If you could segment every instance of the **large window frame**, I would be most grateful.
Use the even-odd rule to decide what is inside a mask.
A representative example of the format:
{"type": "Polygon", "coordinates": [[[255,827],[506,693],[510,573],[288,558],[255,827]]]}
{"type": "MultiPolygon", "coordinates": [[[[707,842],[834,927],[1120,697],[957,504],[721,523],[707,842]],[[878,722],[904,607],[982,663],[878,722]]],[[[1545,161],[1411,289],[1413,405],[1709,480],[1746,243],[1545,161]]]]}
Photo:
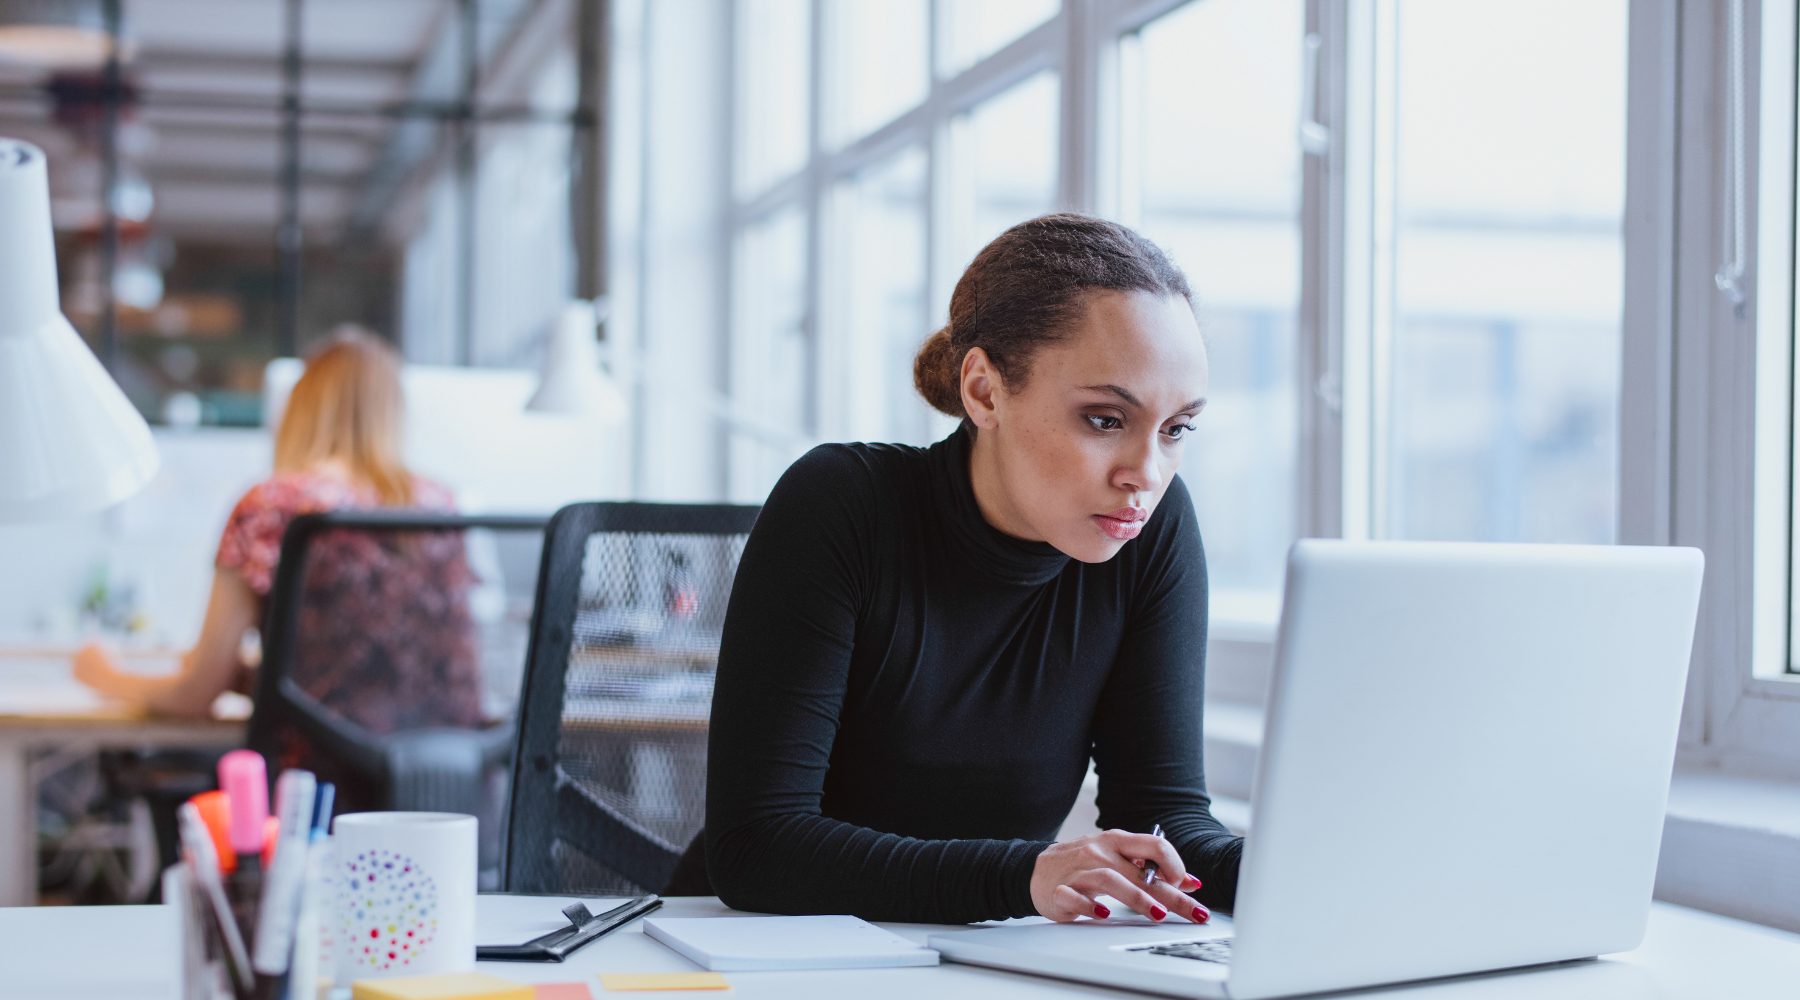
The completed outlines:
{"type": "MultiPolygon", "coordinates": [[[[1741,311],[1715,288],[1727,189],[1730,0],[1719,5],[1633,0],[1629,6],[1624,297],[1621,341],[1618,542],[1695,545],[1707,553],[1706,583],[1682,725],[1681,766],[1800,779],[1800,675],[1787,673],[1792,456],[1758,462],[1758,453],[1791,452],[1791,359],[1759,375],[1756,354],[1793,348],[1792,289],[1770,291],[1769,264],[1791,271],[1793,230],[1763,232],[1758,190],[1780,190],[1792,217],[1793,0],[1742,0],[1747,40],[1782,34],[1786,46],[1768,50],[1790,67],[1770,77],[1789,89],[1758,85],[1765,46],[1746,45],[1745,143],[1750,297],[1741,311]],[[1784,173],[1783,188],[1758,188],[1758,173],[1784,173]],[[1786,115],[1778,148],[1757,141],[1786,115]],[[1753,557],[1772,548],[1782,553],[1778,567],[1753,557]],[[1765,296],[1756,295],[1758,257],[1763,263],[1765,296]]],[[[1386,419],[1382,332],[1392,323],[1391,276],[1375,247],[1392,236],[1393,119],[1375,110],[1391,104],[1396,81],[1390,49],[1400,0],[1308,0],[1305,24],[1317,55],[1302,179],[1296,535],[1380,538],[1382,422],[1386,419]]],[[[843,424],[839,345],[831,344],[828,275],[833,194],[841,183],[915,145],[928,152],[927,297],[932,318],[940,320],[959,268],[948,179],[957,117],[1044,69],[1057,72],[1061,89],[1058,206],[1119,218],[1130,116],[1122,114],[1117,67],[1120,39],[1189,0],[1066,0],[1057,15],[953,77],[933,78],[923,103],[861,138],[835,149],[821,135],[825,0],[813,0],[810,148],[803,168],[751,197],[721,196],[718,232],[723,247],[734,247],[747,228],[783,209],[801,207],[808,229],[805,328],[812,352],[805,440],[833,440],[843,424]]],[[[1215,620],[1208,682],[1216,698],[1255,704],[1267,680],[1274,622],[1215,620]]],[[[765,433],[726,402],[714,408],[724,435],[765,433]]],[[[731,252],[721,251],[723,278],[732,287],[738,276],[731,252]]],[[[934,5],[931,37],[937,66],[941,15],[934,5]]],[[[721,355],[729,354],[731,317],[717,336],[721,355]]],[[[656,452],[638,429],[640,462],[656,452]]],[[[727,108],[733,70],[719,73],[727,108]]],[[[715,496],[726,493],[727,473],[720,468],[715,496]]],[[[714,0],[721,14],[737,9],[729,0],[714,0]]]]}

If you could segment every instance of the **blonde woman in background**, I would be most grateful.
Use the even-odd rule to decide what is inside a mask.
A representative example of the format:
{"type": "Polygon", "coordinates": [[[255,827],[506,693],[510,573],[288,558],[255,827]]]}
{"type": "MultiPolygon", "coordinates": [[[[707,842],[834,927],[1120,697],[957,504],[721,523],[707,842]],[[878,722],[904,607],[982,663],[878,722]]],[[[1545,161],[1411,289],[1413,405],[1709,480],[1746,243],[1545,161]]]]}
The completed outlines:
{"type": "MultiPolygon", "coordinates": [[[[91,688],[162,714],[203,716],[222,691],[249,690],[250,669],[238,652],[246,631],[261,624],[285,529],[296,515],[348,509],[406,507],[447,512],[454,506],[446,488],[409,472],[400,462],[403,404],[397,354],[379,339],[354,327],[344,327],[312,354],[290,397],[274,443],[274,475],[250,489],[232,511],[218,549],[214,582],[199,640],[174,676],[146,677],[122,672],[113,649],[90,643],[74,657],[75,676],[91,688]]],[[[378,537],[345,531],[321,535],[309,550],[306,595],[293,674],[295,681],[345,717],[379,733],[425,725],[480,726],[480,680],[472,623],[459,596],[472,582],[458,533],[412,536],[424,540],[399,552],[378,537]],[[417,597],[433,593],[452,599],[426,601],[428,613],[395,614],[392,602],[419,604],[417,597]]]]}

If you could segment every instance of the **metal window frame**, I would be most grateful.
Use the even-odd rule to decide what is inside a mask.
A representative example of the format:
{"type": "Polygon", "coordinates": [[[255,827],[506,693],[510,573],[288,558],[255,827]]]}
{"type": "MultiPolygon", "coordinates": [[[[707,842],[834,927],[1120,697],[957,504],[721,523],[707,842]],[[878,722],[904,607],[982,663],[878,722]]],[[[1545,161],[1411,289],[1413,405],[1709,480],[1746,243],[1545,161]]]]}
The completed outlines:
{"type": "MultiPolygon", "coordinates": [[[[808,157],[800,169],[750,194],[734,191],[723,221],[722,241],[732,249],[728,278],[734,291],[741,279],[735,249],[750,226],[795,206],[805,213],[807,234],[804,327],[810,352],[806,380],[808,426],[799,430],[817,440],[829,440],[846,421],[847,400],[842,397],[844,351],[826,335],[833,291],[826,280],[833,261],[833,215],[840,185],[912,147],[924,149],[928,162],[925,273],[931,314],[940,317],[961,266],[955,250],[951,176],[955,169],[958,122],[974,107],[1045,70],[1057,71],[1061,84],[1058,196],[1062,208],[1090,211],[1093,203],[1091,171],[1074,162],[1087,160],[1095,144],[1089,139],[1095,102],[1084,96],[1096,74],[1091,68],[1071,70],[1072,64],[1089,59],[1069,26],[1103,4],[1090,0],[1066,0],[1057,14],[997,51],[947,78],[938,74],[944,44],[942,0],[929,3],[928,58],[932,70],[925,100],[873,131],[843,145],[834,145],[826,134],[825,86],[829,73],[828,0],[811,0],[811,49],[808,157]]],[[[729,433],[759,434],[728,412],[721,415],[729,433]]],[[[736,343],[743,316],[734,313],[727,343],[736,343]]]]}
{"type": "MultiPolygon", "coordinates": [[[[1800,676],[1759,668],[1758,658],[1782,663],[1788,645],[1784,620],[1771,657],[1767,614],[1787,618],[1787,531],[1791,514],[1786,467],[1757,469],[1759,408],[1778,407],[1780,432],[1791,428],[1791,402],[1758,396],[1758,330],[1791,322],[1778,300],[1792,294],[1776,285],[1759,318],[1759,257],[1752,256],[1741,309],[1713,281],[1727,250],[1721,226],[1728,211],[1729,4],[1684,4],[1676,0],[1634,0],[1631,7],[1627,214],[1626,318],[1621,409],[1620,542],[1693,545],[1707,553],[1706,576],[1682,722],[1678,767],[1795,779],[1800,771],[1800,676]],[[1768,538],[1770,474],[1774,474],[1779,539],[1768,538]],[[1756,555],[1778,553],[1777,571],[1758,570],[1756,555]]],[[[1791,148],[1762,150],[1758,125],[1763,119],[1759,36],[1764,3],[1745,0],[1747,243],[1779,272],[1791,264],[1791,233],[1759,233],[1759,173],[1766,167],[1791,170],[1791,148]]]]}
{"type": "MultiPolygon", "coordinates": [[[[1757,452],[1759,327],[1791,327],[1778,283],[1767,300],[1759,296],[1760,272],[1782,272],[1791,259],[1791,234],[1759,234],[1761,171],[1767,166],[1790,169],[1791,135],[1775,136],[1787,149],[1761,149],[1762,87],[1746,84],[1746,177],[1748,245],[1764,253],[1786,247],[1785,259],[1749,261],[1748,296],[1740,310],[1718,291],[1713,278],[1724,258],[1723,213],[1730,209],[1724,178],[1728,164],[1728,4],[1700,5],[1663,0],[1641,4],[1665,59],[1658,111],[1674,137],[1672,200],[1655,205],[1674,234],[1672,253],[1661,263],[1661,285],[1673,299],[1668,329],[1657,329],[1656,360],[1667,350],[1667,368],[1626,388],[1642,398],[1667,406],[1667,424],[1651,423],[1633,445],[1638,457],[1623,484],[1639,487],[1622,497],[1622,514],[1631,514],[1635,540],[1697,546],[1706,551],[1706,580],[1681,726],[1680,766],[1800,780],[1800,676],[1777,669],[1786,659],[1786,635],[1759,651],[1759,603],[1768,614],[1768,587],[1775,586],[1786,605],[1787,566],[1759,581],[1758,552],[1786,563],[1792,553],[1769,536],[1768,510],[1759,518],[1757,452]]],[[[1763,3],[1745,0],[1747,81],[1760,81],[1763,3]]],[[[1775,501],[1787,499],[1787,468],[1763,468],[1764,487],[1775,472],[1775,501]]],[[[1779,430],[1791,429],[1790,401],[1765,397],[1761,402],[1787,411],[1779,430]]],[[[1778,536],[1785,536],[1789,508],[1772,518],[1778,536]]],[[[1787,178],[1770,178],[1791,193],[1787,178]]],[[[1786,607],[1772,610],[1786,620],[1786,607]]]]}

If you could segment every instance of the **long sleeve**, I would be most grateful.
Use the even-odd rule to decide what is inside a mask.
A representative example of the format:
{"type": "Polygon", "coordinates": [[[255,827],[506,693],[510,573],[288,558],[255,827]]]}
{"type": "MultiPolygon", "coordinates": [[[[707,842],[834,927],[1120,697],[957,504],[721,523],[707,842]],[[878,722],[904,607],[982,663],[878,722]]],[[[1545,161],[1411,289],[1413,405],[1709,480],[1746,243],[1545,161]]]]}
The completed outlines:
{"type": "Polygon", "coordinates": [[[958,923],[1034,913],[1028,891],[1032,863],[1045,844],[1019,840],[927,840],[900,836],[825,817],[820,806],[847,690],[852,655],[869,590],[877,528],[870,518],[883,501],[862,455],[826,445],[792,466],[773,491],[743,552],[721,641],[709,746],[706,839],[709,878],[723,901],[740,910],[786,913],[847,913],[874,920],[958,923]]]}
{"type": "Polygon", "coordinates": [[[1200,537],[1186,487],[1176,479],[1161,504],[1169,511],[1157,557],[1145,577],[1094,719],[1094,757],[1099,780],[1099,827],[1146,832],[1159,823],[1190,871],[1204,883],[1197,897],[1208,906],[1229,911],[1233,906],[1242,841],[1212,816],[1204,781],[1202,723],[1207,622],[1207,572],[1200,537]]]}

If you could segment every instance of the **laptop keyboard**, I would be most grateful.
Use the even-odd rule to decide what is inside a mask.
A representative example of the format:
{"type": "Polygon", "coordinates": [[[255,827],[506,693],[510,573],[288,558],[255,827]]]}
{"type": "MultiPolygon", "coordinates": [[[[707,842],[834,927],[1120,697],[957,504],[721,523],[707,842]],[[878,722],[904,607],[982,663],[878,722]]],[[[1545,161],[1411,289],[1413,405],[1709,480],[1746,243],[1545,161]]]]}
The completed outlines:
{"type": "Polygon", "coordinates": [[[1182,942],[1172,942],[1131,947],[1126,951],[1137,951],[1222,964],[1230,964],[1232,938],[1215,938],[1205,940],[1182,942]]]}

